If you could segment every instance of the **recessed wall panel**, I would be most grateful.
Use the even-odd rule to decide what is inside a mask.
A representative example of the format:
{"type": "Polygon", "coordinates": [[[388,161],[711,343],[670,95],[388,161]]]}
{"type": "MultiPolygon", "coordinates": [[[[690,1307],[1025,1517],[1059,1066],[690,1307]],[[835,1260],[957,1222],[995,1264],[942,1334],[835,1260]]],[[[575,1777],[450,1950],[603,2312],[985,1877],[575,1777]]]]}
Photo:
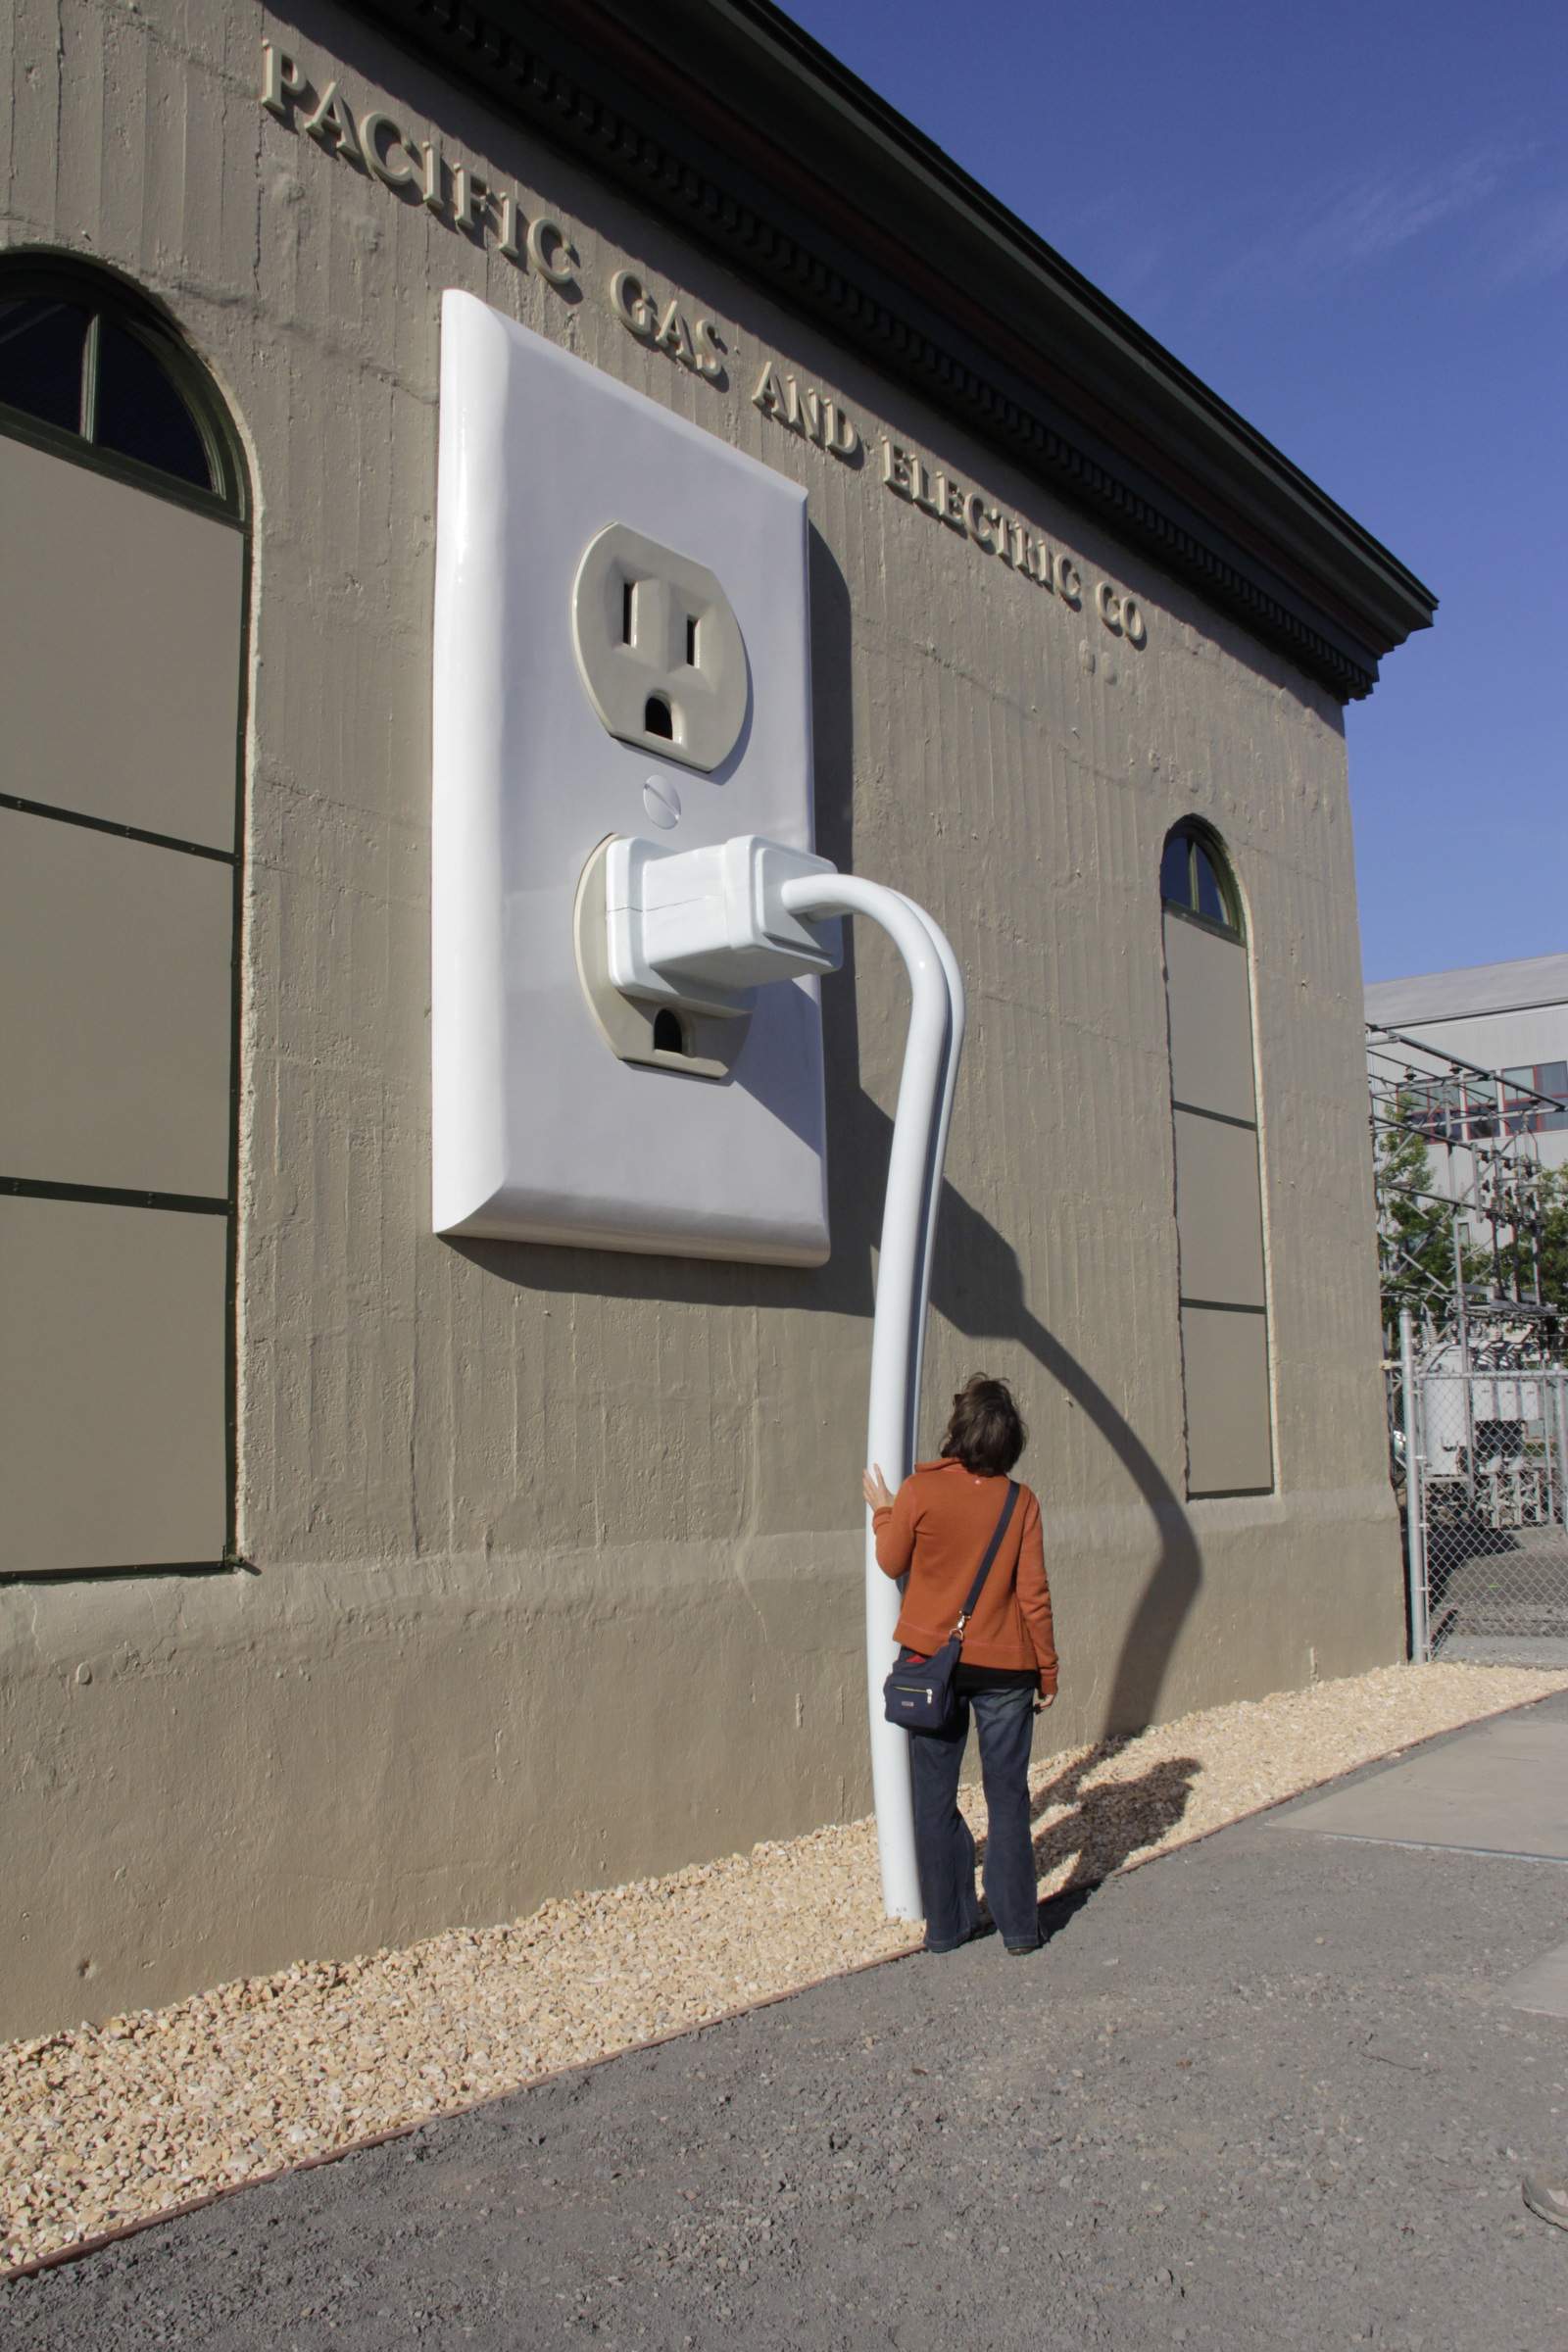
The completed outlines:
{"type": "Polygon", "coordinates": [[[1184,1305],[1181,1315],[1188,1443],[1188,1491],[1192,1496],[1269,1490],[1273,1483],[1266,1322],[1262,1314],[1184,1305]]]}
{"type": "Polygon", "coordinates": [[[0,568],[0,707],[5,712],[7,793],[228,851],[234,849],[244,538],[236,528],[17,440],[0,436],[0,540],[12,557],[0,568]]]}
{"type": "Polygon", "coordinates": [[[1164,917],[1173,1099],[1177,1102],[1248,1121],[1255,1117],[1253,1059],[1247,953],[1244,943],[1219,936],[1168,910],[1164,917]]]}
{"type": "Polygon", "coordinates": [[[0,810],[0,1174],[53,1182],[219,1197],[227,1193],[230,1122],[232,868],[220,863],[29,813],[0,810]]]}
{"type": "Polygon", "coordinates": [[[1181,1294],[1182,1298],[1261,1306],[1265,1298],[1256,1131],[1179,1109],[1174,1112],[1181,1294]]]}
{"type": "Polygon", "coordinates": [[[0,1570],[11,1573],[220,1561],[226,1539],[225,1364],[226,1221],[223,1217],[12,1196],[0,1200],[0,1570]]]}

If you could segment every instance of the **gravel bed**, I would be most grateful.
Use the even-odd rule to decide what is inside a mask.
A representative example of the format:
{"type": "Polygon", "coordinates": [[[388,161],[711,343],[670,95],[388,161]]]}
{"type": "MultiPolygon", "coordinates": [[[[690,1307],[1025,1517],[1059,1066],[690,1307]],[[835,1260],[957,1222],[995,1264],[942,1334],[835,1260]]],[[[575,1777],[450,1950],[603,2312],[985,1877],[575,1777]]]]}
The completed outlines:
{"type": "MultiPolygon", "coordinates": [[[[12,2267],[215,2191],[714,2018],[911,1947],[910,1926],[881,1918],[873,1824],[861,1820],[653,1880],[550,1901],[522,1920],[341,1962],[311,1962],[140,2012],[0,2047],[0,2265],[12,2267]]],[[[1568,1673],[1438,1665],[1404,1666],[1193,1714],[1122,1743],[1058,1752],[1034,1769],[1042,1893],[1094,1883],[1328,1779],[1445,1731],[1568,1687],[1568,1673]]],[[[984,1805],[975,1789],[964,1800],[981,1826],[984,1805]]]]}

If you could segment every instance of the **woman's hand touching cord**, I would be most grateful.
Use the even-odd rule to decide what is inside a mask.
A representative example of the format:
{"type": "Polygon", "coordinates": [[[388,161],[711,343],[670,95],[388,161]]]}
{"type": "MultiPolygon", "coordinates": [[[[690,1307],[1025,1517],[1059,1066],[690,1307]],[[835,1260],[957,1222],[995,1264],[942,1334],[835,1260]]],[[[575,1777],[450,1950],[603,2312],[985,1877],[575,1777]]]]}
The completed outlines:
{"type": "Polygon", "coordinates": [[[873,1511],[894,1506],[895,1497],[884,1477],[879,1464],[862,1473],[862,1491],[866,1503],[873,1511]]]}

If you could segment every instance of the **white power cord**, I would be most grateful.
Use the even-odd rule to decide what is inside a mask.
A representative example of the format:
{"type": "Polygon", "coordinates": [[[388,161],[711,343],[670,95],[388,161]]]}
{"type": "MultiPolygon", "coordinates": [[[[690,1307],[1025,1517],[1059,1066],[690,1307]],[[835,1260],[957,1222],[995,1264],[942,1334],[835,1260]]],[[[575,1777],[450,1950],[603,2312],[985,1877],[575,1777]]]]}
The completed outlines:
{"type": "MultiPolygon", "coordinates": [[[[910,980],[911,1005],[888,1167],[873,1318],[866,1454],[896,1490],[913,1463],[931,1261],[947,1135],[964,1025],[963,984],[950,945],[932,918],[894,889],[857,877],[838,875],[788,882],[780,893],[787,908],[803,916],[860,913],[876,921],[897,947],[910,980]]],[[[894,1633],[902,1592],[877,1565],[872,1521],[866,1513],[865,1591],[867,1699],[874,1801],[885,1910],[890,1918],[922,1917],[915,1857],[907,1732],[886,1720],[881,1688],[897,1654],[894,1633]]]]}
{"type": "MultiPolygon", "coordinates": [[[[912,1465],[933,1250],[945,1155],[965,1019],[963,982],[950,945],[930,914],[888,886],[838,873],[829,862],[746,835],[718,848],[682,853],[638,841],[616,864],[608,904],[610,971],[625,992],[711,1013],[744,1010],[755,985],[833,968],[837,947],[808,928],[839,916],[866,915],[891,937],[909,975],[911,1005],[888,1166],[873,1321],[866,1454],[896,1489],[912,1465]]],[[[895,1659],[900,1592],[877,1566],[869,1512],[865,1552],[866,1670],[871,1764],[884,1901],[887,1916],[914,1920],[922,1916],[915,1855],[907,1733],[884,1718],[881,1684],[895,1659]]]]}

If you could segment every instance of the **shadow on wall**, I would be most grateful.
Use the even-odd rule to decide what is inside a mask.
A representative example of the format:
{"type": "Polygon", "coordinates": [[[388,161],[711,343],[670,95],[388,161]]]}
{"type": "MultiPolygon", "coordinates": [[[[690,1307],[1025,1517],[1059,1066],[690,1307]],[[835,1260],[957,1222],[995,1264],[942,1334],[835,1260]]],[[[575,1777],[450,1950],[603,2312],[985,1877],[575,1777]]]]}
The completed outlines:
{"type": "MultiPolygon", "coordinates": [[[[874,1300],[872,1262],[879,1232],[892,1121],[862,1088],[853,923],[845,925],[844,970],[822,988],[832,1258],[814,1273],[721,1262],[635,1256],[508,1242],[454,1240],[448,1247],[509,1285],[545,1294],[580,1293],[631,1302],[825,1312],[870,1318],[874,1300]]],[[[1201,1583],[1201,1554],[1184,1505],[1142,1440],[1097,1382],[1030,1308],[1020,1262],[1010,1245],[949,1182],[943,1186],[931,1303],[964,1338],[1017,1345],[1083,1411],[1130,1478],[1153,1523],[1159,1550],[1125,1635],[1109,1684],[1101,1736],[1129,1735],[1152,1722],[1177,1640],[1201,1583]]],[[[813,528],[809,543],[813,726],[818,850],[845,871],[853,868],[854,741],[850,597],[836,560],[813,528]]]]}
{"type": "MultiPolygon", "coordinates": [[[[1102,1729],[1102,1740],[1136,1733],[1152,1722],[1177,1640],[1202,1582],[1201,1553],[1185,1506],[1144,1442],[1090,1373],[1030,1309],[1018,1257],[1005,1240],[951,1184],[943,1184],[931,1302],[965,1338],[1007,1342],[1020,1347],[1085,1414],[1134,1484],[1157,1533],[1158,1553],[1122,1642],[1108,1690],[1102,1729]]],[[[879,1112],[883,1127],[882,1156],[884,1164],[891,1123],[879,1112]]]]}

